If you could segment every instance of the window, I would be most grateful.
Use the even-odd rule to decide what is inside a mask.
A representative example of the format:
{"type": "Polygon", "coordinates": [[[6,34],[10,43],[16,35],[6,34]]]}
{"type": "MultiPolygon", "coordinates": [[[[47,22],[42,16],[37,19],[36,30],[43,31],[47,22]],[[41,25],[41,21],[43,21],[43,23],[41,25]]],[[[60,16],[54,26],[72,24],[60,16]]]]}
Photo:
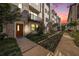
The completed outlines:
{"type": "Polygon", "coordinates": [[[17,31],[20,31],[19,26],[18,24],[17,27],[17,31]]]}
{"type": "Polygon", "coordinates": [[[33,30],[34,32],[35,28],[35,24],[31,24],[31,30],[33,30]]]}
{"type": "Polygon", "coordinates": [[[46,18],[46,22],[50,21],[48,20],[50,19],[46,18]]]}
{"type": "Polygon", "coordinates": [[[22,5],[21,3],[17,6],[21,9],[22,9],[22,5]]]}
{"type": "Polygon", "coordinates": [[[48,16],[50,13],[50,11],[48,11],[48,16]]]}
{"type": "Polygon", "coordinates": [[[45,9],[45,13],[47,13],[47,9],[45,9]]]}
{"type": "Polygon", "coordinates": [[[31,30],[34,31],[39,27],[38,24],[31,24],[31,30]]]}
{"type": "Polygon", "coordinates": [[[37,14],[33,12],[30,11],[29,14],[30,12],[31,18],[32,20],[36,20],[37,16],[37,14]]]}
{"type": "Polygon", "coordinates": [[[38,28],[38,25],[36,23],[36,28],[38,28]]]}

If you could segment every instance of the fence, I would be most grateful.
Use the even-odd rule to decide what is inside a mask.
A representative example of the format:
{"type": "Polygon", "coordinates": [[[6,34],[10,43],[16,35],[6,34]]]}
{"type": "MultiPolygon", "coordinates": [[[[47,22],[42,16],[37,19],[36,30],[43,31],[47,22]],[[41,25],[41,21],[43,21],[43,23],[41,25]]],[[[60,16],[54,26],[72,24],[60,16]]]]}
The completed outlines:
{"type": "Polygon", "coordinates": [[[63,34],[62,32],[59,32],[55,34],[51,36],[50,36],[46,39],[42,41],[41,40],[38,44],[51,51],[54,52],[61,38],[63,34]]]}

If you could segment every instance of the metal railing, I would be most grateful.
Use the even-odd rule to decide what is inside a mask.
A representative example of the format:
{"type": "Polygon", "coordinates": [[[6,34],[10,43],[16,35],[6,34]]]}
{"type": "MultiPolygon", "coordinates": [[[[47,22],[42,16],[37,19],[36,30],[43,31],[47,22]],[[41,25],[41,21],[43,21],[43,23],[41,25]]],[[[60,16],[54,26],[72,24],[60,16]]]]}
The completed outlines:
{"type": "Polygon", "coordinates": [[[59,32],[55,34],[50,36],[46,39],[42,41],[41,40],[38,44],[47,49],[53,52],[54,52],[61,38],[63,33],[61,32],[59,32]]]}

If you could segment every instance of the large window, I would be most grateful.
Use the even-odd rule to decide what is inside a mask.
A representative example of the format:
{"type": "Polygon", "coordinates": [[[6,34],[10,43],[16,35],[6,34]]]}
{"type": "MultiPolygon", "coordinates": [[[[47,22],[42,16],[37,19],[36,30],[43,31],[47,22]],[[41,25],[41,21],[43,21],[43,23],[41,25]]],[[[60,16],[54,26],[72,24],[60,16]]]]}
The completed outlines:
{"type": "Polygon", "coordinates": [[[36,20],[37,18],[37,14],[33,12],[30,11],[31,18],[32,20],[36,20]]]}
{"type": "Polygon", "coordinates": [[[48,20],[50,19],[46,18],[46,22],[50,21],[48,20]]]}
{"type": "Polygon", "coordinates": [[[38,24],[31,24],[31,30],[34,31],[39,27],[38,24]]]}
{"type": "Polygon", "coordinates": [[[47,9],[45,9],[45,13],[47,13],[47,9]]]}
{"type": "Polygon", "coordinates": [[[31,24],[31,30],[34,31],[35,31],[35,24],[31,24]]]}

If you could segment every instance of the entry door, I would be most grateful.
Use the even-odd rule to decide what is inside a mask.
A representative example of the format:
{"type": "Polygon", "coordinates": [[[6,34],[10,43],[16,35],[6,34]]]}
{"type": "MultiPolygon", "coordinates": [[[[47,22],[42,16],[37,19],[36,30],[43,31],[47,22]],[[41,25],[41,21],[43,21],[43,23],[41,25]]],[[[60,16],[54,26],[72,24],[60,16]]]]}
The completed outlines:
{"type": "Polygon", "coordinates": [[[22,37],[23,35],[23,24],[16,24],[16,37],[22,37]]]}

